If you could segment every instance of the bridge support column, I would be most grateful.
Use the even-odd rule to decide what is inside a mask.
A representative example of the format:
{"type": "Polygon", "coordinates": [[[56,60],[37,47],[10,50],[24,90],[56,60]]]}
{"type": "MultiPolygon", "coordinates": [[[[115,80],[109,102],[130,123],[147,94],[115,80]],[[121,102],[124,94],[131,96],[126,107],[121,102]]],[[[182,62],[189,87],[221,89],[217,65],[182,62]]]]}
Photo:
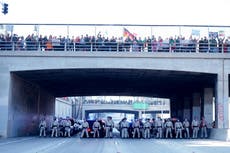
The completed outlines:
{"type": "Polygon", "coordinates": [[[14,74],[11,74],[11,78],[10,95],[11,98],[9,104],[9,112],[8,129],[7,133],[8,137],[26,136],[38,134],[38,125],[41,118],[41,117],[45,116],[48,122],[50,122],[55,112],[55,97],[39,87],[39,86],[30,82],[28,82],[18,76],[14,74]]]}
{"type": "Polygon", "coordinates": [[[8,116],[9,98],[10,78],[10,73],[7,68],[0,66],[0,137],[7,137],[7,128],[8,116]]]}
{"type": "Polygon", "coordinates": [[[138,112],[138,117],[139,119],[142,118],[142,111],[140,109],[138,112]]]}
{"type": "Polygon", "coordinates": [[[178,110],[177,105],[178,101],[178,97],[174,97],[170,98],[170,109],[171,113],[170,116],[173,117],[177,117],[178,115],[178,113],[177,108],[178,110]]]}
{"type": "Polygon", "coordinates": [[[191,102],[189,97],[185,97],[184,100],[184,104],[183,115],[183,119],[187,118],[189,121],[191,118],[191,109],[190,105],[191,107],[191,102]]]}
{"type": "Polygon", "coordinates": [[[223,140],[230,141],[230,133],[229,112],[230,106],[229,97],[229,93],[228,74],[224,74],[218,74],[216,85],[215,93],[216,97],[215,106],[216,111],[215,116],[215,124],[216,128],[211,130],[211,138],[213,138],[223,140]]]}
{"type": "Polygon", "coordinates": [[[201,94],[199,93],[194,93],[193,96],[192,111],[192,119],[198,118],[197,119],[199,120],[200,119],[201,111],[201,94]]]}
{"type": "Polygon", "coordinates": [[[214,110],[213,109],[213,88],[205,88],[204,91],[204,113],[203,115],[208,123],[211,124],[213,121],[214,110]]]}
{"type": "Polygon", "coordinates": [[[178,97],[178,99],[176,100],[178,100],[176,105],[177,111],[177,116],[173,116],[181,120],[183,119],[184,111],[184,101],[183,97],[178,97]]]}

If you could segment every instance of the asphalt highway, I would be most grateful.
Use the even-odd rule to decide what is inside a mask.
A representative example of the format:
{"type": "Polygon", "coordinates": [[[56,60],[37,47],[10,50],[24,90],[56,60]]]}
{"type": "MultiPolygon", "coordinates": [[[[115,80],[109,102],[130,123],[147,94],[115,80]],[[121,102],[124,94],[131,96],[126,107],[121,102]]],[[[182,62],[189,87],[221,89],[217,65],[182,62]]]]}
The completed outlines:
{"type": "Polygon", "coordinates": [[[116,138],[108,139],[104,138],[96,139],[91,138],[87,139],[86,138],[80,139],[79,137],[65,138],[50,138],[28,137],[23,137],[17,138],[0,139],[0,153],[229,153],[230,149],[230,142],[221,141],[204,139],[193,140],[179,139],[126,139],[116,138]]]}

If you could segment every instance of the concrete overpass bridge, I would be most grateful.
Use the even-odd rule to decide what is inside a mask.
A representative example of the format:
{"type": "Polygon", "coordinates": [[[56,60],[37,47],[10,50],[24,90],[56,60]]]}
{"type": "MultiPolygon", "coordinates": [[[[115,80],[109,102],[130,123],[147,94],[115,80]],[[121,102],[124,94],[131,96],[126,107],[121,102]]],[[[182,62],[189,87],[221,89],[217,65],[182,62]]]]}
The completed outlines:
{"type": "Polygon", "coordinates": [[[83,104],[82,109],[83,117],[87,118],[90,112],[91,113],[110,112],[121,113],[125,113],[134,114],[135,118],[141,118],[143,113],[151,113],[153,114],[168,113],[166,114],[170,113],[170,105],[147,105],[149,106],[145,108],[147,109],[137,109],[131,104],[83,104]]]}
{"type": "Polygon", "coordinates": [[[171,101],[171,116],[176,117],[180,116],[189,118],[190,120],[195,117],[199,118],[204,115],[208,121],[212,123],[215,114],[216,128],[212,130],[212,137],[219,139],[230,140],[229,105],[230,54],[216,53],[152,53],[144,52],[140,53],[120,52],[37,52],[25,51],[21,52],[1,51],[0,57],[0,135],[6,137],[12,137],[26,135],[28,130],[33,131],[37,129],[37,124],[40,114],[50,115],[54,115],[54,108],[55,97],[72,96],[116,95],[133,96],[143,96],[169,98],[171,101]],[[213,107],[215,111],[213,115],[213,107]]]}

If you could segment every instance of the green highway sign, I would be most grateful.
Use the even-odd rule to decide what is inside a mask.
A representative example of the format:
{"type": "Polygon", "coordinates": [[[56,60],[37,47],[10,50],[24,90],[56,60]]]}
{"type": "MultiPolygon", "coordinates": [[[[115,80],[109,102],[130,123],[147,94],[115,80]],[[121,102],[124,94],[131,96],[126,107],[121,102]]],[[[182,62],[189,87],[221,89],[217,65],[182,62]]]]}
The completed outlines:
{"type": "Polygon", "coordinates": [[[148,109],[149,105],[148,103],[134,102],[133,105],[133,109],[137,109],[142,110],[148,109]]]}

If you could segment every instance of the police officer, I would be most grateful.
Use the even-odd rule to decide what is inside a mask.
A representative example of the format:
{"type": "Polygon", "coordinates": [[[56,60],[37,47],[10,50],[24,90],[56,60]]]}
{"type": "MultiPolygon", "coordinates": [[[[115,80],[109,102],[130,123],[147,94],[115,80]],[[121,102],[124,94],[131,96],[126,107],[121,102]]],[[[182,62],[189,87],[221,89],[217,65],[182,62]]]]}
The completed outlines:
{"type": "Polygon", "coordinates": [[[89,126],[88,122],[87,122],[85,118],[84,121],[82,124],[82,130],[81,137],[82,139],[85,133],[86,135],[86,137],[89,138],[88,130],[89,126]]]}
{"type": "Polygon", "coordinates": [[[105,138],[106,137],[107,138],[112,138],[113,137],[113,133],[114,123],[112,119],[112,117],[108,116],[105,124],[106,134],[105,138]]]}
{"type": "Polygon", "coordinates": [[[46,136],[46,122],[45,118],[41,118],[43,119],[41,120],[39,125],[40,131],[40,135],[39,135],[41,138],[42,134],[45,138],[46,136]]]}
{"type": "Polygon", "coordinates": [[[58,135],[63,137],[65,132],[65,124],[66,120],[64,118],[60,117],[58,121],[59,121],[58,131],[58,135]]]}
{"type": "Polygon", "coordinates": [[[207,123],[205,119],[205,117],[202,117],[200,124],[201,130],[201,138],[205,137],[206,139],[208,137],[207,132],[207,123]]]}
{"type": "Polygon", "coordinates": [[[124,138],[128,138],[128,134],[129,122],[128,123],[127,118],[124,118],[121,123],[121,137],[124,138]]]}
{"type": "Polygon", "coordinates": [[[144,132],[145,134],[144,128],[144,124],[142,120],[143,119],[139,119],[140,125],[140,131],[141,137],[145,138],[144,137],[144,132]]]}
{"type": "Polygon", "coordinates": [[[134,129],[133,134],[133,138],[135,138],[136,132],[139,139],[140,137],[140,123],[138,119],[136,119],[134,123],[133,121],[132,128],[134,129]]]}
{"type": "Polygon", "coordinates": [[[66,136],[70,137],[71,125],[71,121],[68,119],[66,119],[64,123],[65,131],[64,137],[65,136],[66,138],[66,136]]]}
{"type": "Polygon", "coordinates": [[[178,119],[175,124],[175,126],[176,138],[178,138],[178,135],[181,139],[182,137],[182,130],[183,126],[179,119],[178,119]]]}
{"type": "Polygon", "coordinates": [[[55,117],[54,116],[53,123],[52,121],[51,126],[52,130],[51,137],[54,137],[55,134],[55,137],[58,137],[58,125],[59,127],[58,119],[55,117]]]}
{"type": "Polygon", "coordinates": [[[165,124],[166,132],[166,138],[168,138],[168,133],[170,136],[171,139],[172,137],[172,133],[173,125],[171,120],[169,119],[168,118],[165,124]]]}
{"type": "Polygon", "coordinates": [[[183,122],[183,127],[185,131],[185,138],[190,138],[190,133],[189,129],[190,125],[189,121],[185,118],[185,120],[183,122]]]}
{"type": "Polygon", "coordinates": [[[157,131],[156,125],[156,121],[155,118],[152,118],[151,128],[150,133],[151,135],[152,133],[153,138],[156,137],[157,131]]]}
{"type": "Polygon", "coordinates": [[[94,139],[97,135],[98,139],[100,136],[99,131],[101,128],[101,126],[97,118],[96,120],[93,124],[94,136],[93,134],[94,139]]]}
{"type": "Polygon", "coordinates": [[[155,137],[159,138],[162,138],[163,134],[163,122],[161,118],[159,117],[158,117],[155,123],[155,125],[157,129],[157,136],[155,137]]]}
{"type": "Polygon", "coordinates": [[[193,138],[194,138],[194,139],[198,137],[199,125],[199,121],[195,118],[192,122],[193,138]]]}
{"type": "Polygon", "coordinates": [[[146,122],[144,124],[144,138],[147,139],[148,138],[149,140],[150,136],[150,132],[151,126],[150,119],[146,119],[146,122]]]}

